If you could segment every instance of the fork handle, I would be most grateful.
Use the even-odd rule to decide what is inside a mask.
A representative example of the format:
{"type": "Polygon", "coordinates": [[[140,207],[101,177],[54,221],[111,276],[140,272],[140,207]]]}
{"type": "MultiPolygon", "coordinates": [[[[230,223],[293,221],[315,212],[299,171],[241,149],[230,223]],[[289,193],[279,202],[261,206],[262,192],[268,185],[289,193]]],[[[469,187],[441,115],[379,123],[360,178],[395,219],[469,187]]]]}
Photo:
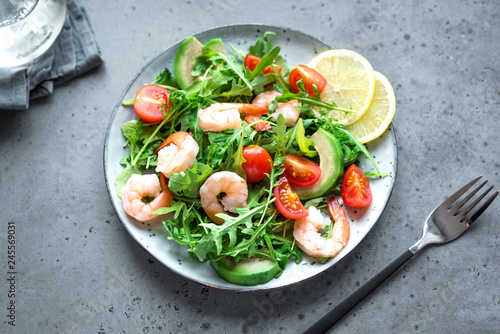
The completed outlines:
{"type": "Polygon", "coordinates": [[[365,298],[379,286],[399,268],[411,258],[414,254],[412,251],[408,250],[400,256],[352,294],[334,308],[308,329],[303,334],[311,334],[326,333],[331,328],[365,298]]]}

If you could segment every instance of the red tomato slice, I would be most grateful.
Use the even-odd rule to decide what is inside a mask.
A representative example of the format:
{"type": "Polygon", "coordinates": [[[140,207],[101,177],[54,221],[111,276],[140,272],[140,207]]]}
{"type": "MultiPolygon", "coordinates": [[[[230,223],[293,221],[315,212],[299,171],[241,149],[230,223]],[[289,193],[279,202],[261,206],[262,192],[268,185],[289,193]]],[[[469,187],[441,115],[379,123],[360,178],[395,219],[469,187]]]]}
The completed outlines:
{"type": "Polygon", "coordinates": [[[271,157],[267,151],[261,147],[256,145],[251,145],[244,148],[243,151],[243,156],[246,161],[241,165],[246,175],[247,183],[254,183],[258,182],[262,180],[266,177],[266,173],[271,173],[273,163],[271,157]]]}
{"type": "Polygon", "coordinates": [[[362,171],[357,166],[353,164],[347,170],[343,178],[341,185],[341,196],[345,204],[350,206],[357,207],[362,207],[370,205],[372,201],[372,194],[368,179],[366,177],[362,171]]]}
{"type": "MultiPolygon", "coordinates": [[[[247,54],[244,61],[244,66],[246,67],[252,72],[261,60],[261,58],[248,54],[247,54]]],[[[263,70],[263,74],[274,73],[274,72],[270,66],[268,66],[263,70]]],[[[282,70],[281,66],[273,65],[280,74],[282,70]]]]}
{"type": "Polygon", "coordinates": [[[285,155],[286,160],[284,164],[285,171],[282,175],[286,177],[291,185],[301,187],[307,187],[311,186],[316,183],[319,179],[321,175],[321,170],[318,164],[306,158],[290,154],[285,155]]]}
{"type": "Polygon", "coordinates": [[[246,67],[252,72],[260,61],[261,59],[261,58],[248,54],[247,54],[244,61],[244,67],[246,67]]]}
{"type": "Polygon", "coordinates": [[[292,219],[297,219],[304,218],[308,216],[308,212],[304,207],[297,195],[292,188],[288,181],[286,177],[282,176],[279,185],[274,188],[273,194],[276,199],[275,204],[278,210],[284,217],[292,219]]]}
{"type": "Polygon", "coordinates": [[[167,89],[163,87],[156,85],[143,85],[139,90],[135,98],[134,105],[134,110],[139,118],[146,122],[151,123],[159,122],[163,120],[162,107],[165,103],[166,107],[165,111],[168,115],[168,104],[169,93],[167,89]]]}
{"type": "Polygon", "coordinates": [[[316,71],[304,65],[299,65],[292,70],[289,76],[289,85],[293,92],[298,93],[299,89],[297,83],[301,78],[305,89],[309,94],[309,96],[314,96],[313,83],[317,88],[319,93],[321,93],[325,87],[327,83],[326,79],[322,75],[316,71]]]}

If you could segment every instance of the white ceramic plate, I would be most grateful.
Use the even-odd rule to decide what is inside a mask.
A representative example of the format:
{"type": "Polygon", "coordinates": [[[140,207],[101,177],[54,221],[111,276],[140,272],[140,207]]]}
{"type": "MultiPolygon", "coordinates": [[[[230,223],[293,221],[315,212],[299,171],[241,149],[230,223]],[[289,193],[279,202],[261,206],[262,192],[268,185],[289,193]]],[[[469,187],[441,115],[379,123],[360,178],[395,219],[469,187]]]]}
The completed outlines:
{"type": "MultiPolygon", "coordinates": [[[[140,223],[126,215],[122,207],[121,199],[116,196],[114,181],[123,168],[118,162],[129,152],[123,148],[125,141],[120,128],[122,123],[135,118],[133,108],[121,106],[121,102],[135,97],[136,93],[141,86],[152,82],[166,66],[173,74],[173,62],[181,40],[164,51],[143,67],[127,86],[117,102],[108,126],[104,150],[104,167],[106,184],[111,201],[119,218],[131,236],[155,258],[175,272],[189,279],[205,285],[223,289],[238,290],[258,290],[282,287],[297,283],[321,273],[334,265],[358,245],[378,220],[387,204],[395,181],[397,160],[396,139],[391,127],[382,136],[368,145],[370,151],[381,171],[389,173],[387,177],[370,181],[373,194],[373,202],[370,207],[355,210],[347,209],[347,215],[351,221],[351,233],[347,246],[334,258],[323,264],[316,263],[305,255],[298,265],[292,260],[280,277],[265,284],[254,286],[241,286],[229,283],[219,277],[206,260],[203,264],[189,254],[186,247],[166,239],[167,235],[159,217],[154,222],[140,223]]],[[[257,25],[236,25],[216,28],[195,35],[203,44],[213,38],[222,38],[227,51],[231,43],[236,48],[245,52],[252,43],[266,31],[273,31],[277,34],[275,45],[281,45],[281,54],[286,60],[289,66],[308,63],[315,55],[331,48],[313,37],[297,31],[278,27],[257,25]]],[[[360,166],[364,171],[374,171],[371,163],[363,160],[360,166]]]]}

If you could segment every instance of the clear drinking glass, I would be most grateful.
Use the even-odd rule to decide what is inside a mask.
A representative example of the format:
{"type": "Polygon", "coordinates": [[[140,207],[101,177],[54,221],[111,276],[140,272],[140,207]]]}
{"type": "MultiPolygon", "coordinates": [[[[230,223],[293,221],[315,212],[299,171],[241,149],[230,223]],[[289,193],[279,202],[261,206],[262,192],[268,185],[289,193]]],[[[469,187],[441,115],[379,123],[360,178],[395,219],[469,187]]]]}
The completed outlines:
{"type": "Polygon", "coordinates": [[[66,11],[66,0],[0,0],[0,74],[9,68],[13,68],[25,65],[31,62],[44,53],[52,45],[59,34],[65,21],[66,11]]]}

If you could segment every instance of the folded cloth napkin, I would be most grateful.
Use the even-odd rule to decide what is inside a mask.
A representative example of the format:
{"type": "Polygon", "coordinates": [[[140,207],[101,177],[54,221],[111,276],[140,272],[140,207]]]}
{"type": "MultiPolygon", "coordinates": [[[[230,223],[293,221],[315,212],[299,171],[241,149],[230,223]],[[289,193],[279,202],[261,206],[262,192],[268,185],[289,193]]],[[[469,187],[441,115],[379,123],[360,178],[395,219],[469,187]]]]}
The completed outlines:
{"type": "Polygon", "coordinates": [[[79,0],[68,0],[66,17],[62,30],[52,46],[42,55],[26,68],[21,68],[10,74],[8,79],[0,80],[0,109],[27,109],[29,105],[29,100],[40,97],[47,96],[53,93],[54,86],[71,79],[100,65],[103,61],[85,10],[79,0]]]}

